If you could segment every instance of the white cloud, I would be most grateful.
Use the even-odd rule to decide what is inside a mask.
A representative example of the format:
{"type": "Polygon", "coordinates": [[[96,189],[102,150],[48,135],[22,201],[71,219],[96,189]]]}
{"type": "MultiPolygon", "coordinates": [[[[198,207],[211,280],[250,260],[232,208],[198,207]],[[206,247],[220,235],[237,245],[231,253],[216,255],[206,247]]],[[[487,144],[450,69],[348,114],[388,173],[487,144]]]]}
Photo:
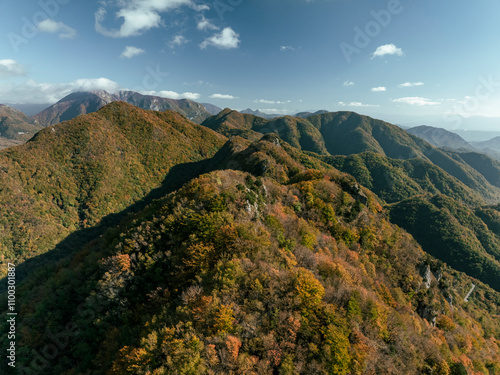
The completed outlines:
{"type": "Polygon", "coordinates": [[[210,6],[209,6],[205,4],[198,5],[194,4],[190,6],[197,11],[205,11],[210,10],[210,6]]]}
{"type": "Polygon", "coordinates": [[[278,101],[262,99],[261,99],[253,101],[256,103],[269,104],[284,104],[291,103],[291,101],[290,100],[284,101],[278,101]]]}
{"type": "Polygon", "coordinates": [[[378,47],[372,55],[372,59],[376,57],[382,57],[386,55],[395,55],[400,56],[404,55],[402,49],[397,47],[393,44],[385,44],[387,45],[382,45],[378,47]]]}
{"type": "Polygon", "coordinates": [[[345,86],[346,87],[355,85],[355,83],[351,81],[347,80],[345,82],[344,80],[343,86],[345,86]]]}
{"type": "Polygon", "coordinates": [[[73,88],[74,91],[82,91],[101,90],[105,90],[112,93],[120,90],[120,85],[117,83],[109,79],[100,77],[102,78],[90,79],[79,79],[70,84],[73,88]]]}
{"type": "Polygon", "coordinates": [[[143,49],[132,46],[126,46],[125,50],[124,50],[120,56],[120,57],[125,58],[129,58],[129,59],[135,56],[145,53],[145,50],[143,49]]]}
{"type": "Polygon", "coordinates": [[[4,78],[17,76],[21,76],[25,75],[25,69],[21,64],[16,61],[12,59],[3,59],[1,60],[0,61],[0,78],[4,78]]]}
{"type": "Polygon", "coordinates": [[[211,94],[210,98],[215,99],[227,99],[231,100],[235,99],[239,99],[239,98],[232,95],[222,94],[215,93],[217,94],[211,94]]]}
{"type": "Polygon", "coordinates": [[[431,99],[420,97],[406,97],[402,98],[394,99],[392,101],[396,103],[402,103],[411,105],[422,106],[432,106],[439,105],[442,103],[438,102],[431,101],[431,99]]]}
{"type": "Polygon", "coordinates": [[[38,28],[40,32],[53,33],[58,33],[61,39],[71,39],[75,38],[77,34],[76,30],[66,25],[62,22],[57,22],[51,19],[46,19],[38,24],[38,28]]]}
{"type": "MultiPolygon", "coordinates": [[[[50,103],[54,103],[66,96],[74,92],[81,91],[104,90],[111,93],[116,93],[122,89],[119,84],[109,79],[100,77],[102,78],[78,79],[72,82],[55,84],[47,83],[40,83],[30,79],[20,83],[8,83],[0,85],[0,102],[25,104],[50,103]]],[[[138,91],[144,95],[150,95],[174,99],[184,99],[196,100],[200,98],[201,94],[190,92],[178,93],[174,91],[162,90],[164,91],[138,91]]]]}
{"type": "Polygon", "coordinates": [[[174,91],[163,90],[161,91],[140,91],[140,93],[144,95],[148,95],[157,96],[165,98],[174,99],[178,100],[179,99],[186,99],[195,100],[199,99],[201,95],[197,93],[187,92],[182,93],[178,93],[174,91]]]}
{"type": "Polygon", "coordinates": [[[239,34],[237,34],[231,27],[226,27],[219,33],[213,35],[212,37],[208,38],[199,45],[203,49],[210,45],[220,49],[228,49],[237,48],[240,42],[239,38],[239,34]]]}
{"type": "Polygon", "coordinates": [[[149,29],[159,27],[161,20],[160,15],[156,12],[148,10],[134,10],[125,8],[116,13],[117,18],[123,18],[124,21],[119,30],[109,30],[102,26],[101,22],[103,22],[106,17],[107,12],[105,8],[100,8],[95,14],[95,28],[97,32],[103,35],[114,38],[135,36],[141,34],[149,29]]]}
{"type": "Polygon", "coordinates": [[[281,109],[274,108],[270,109],[256,109],[259,111],[266,114],[273,114],[284,115],[288,115],[296,112],[286,109],[281,109]]]}
{"type": "Polygon", "coordinates": [[[185,37],[182,35],[178,34],[177,36],[176,34],[168,44],[171,48],[174,48],[185,44],[189,42],[189,40],[185,37]]]}
{"type": "Polygon", "coordinates": [[[122,0],[116,0],[112,2],[108,1],[95,12],[95,30],[103,35],[114,38],[135,36],[140,35],[150,29],[159,27],[162,23],[161,13],[165,12],[185,6],[189,6],[196,11],[202,11],[210,9],[205,5],[197,5],[191,0],[132,0],[128,1],[122,0]],[[119,29],[108,29],[102,25],[108,12],[104,6],[111,4],[116,5],[120,8],[115,14],[116,18],[124,20],[119,29]]]}
{"type": "Polygon", "coordinates": [[[280,51],[294,51],[296,50],[295,47],[289,46],[280,46],[280,51]]]}
{"type": "Polygon", "coordinates": [[[422,86],[425,84],[422,82],[405,82],[407,83],[399,84],[398,87],[402,88],[409,87],[422,86]]]}
{"type": "Polygon", "coordinates": [[[352,102],[348,103],[342,102],[338,102],[339,105],[343,107],[379,107],[379,105],[376,105],[364,104],[360,102],[352,102]]]}
{"type": "Polygon", "coordinates": [[[370,90],[373,92],[383,92],[387,91],[387,88],[385,87],[375,87],[370,90]]]}
{"type": "Polygon", "coordinates": [[[106,78],[94,78],[92,79],[79,79],[69,83],[60,83],[56,84],[44,83],[40,83],[30,79],[21,83],[2,84],[0,87],[0,102],[18,103],[23,104],[27,103],[31,104],[44,103],[54,103],[73,92],[81,91],[104,90],[113,93],[120,90],[120,84],[106,78]]]}
{"type": "Polygon", "coordinates": [[[214,30],[218,30],[220,29],[209,20],[202,16],[197,22],[197,29],[203,31],[214,30]]]}

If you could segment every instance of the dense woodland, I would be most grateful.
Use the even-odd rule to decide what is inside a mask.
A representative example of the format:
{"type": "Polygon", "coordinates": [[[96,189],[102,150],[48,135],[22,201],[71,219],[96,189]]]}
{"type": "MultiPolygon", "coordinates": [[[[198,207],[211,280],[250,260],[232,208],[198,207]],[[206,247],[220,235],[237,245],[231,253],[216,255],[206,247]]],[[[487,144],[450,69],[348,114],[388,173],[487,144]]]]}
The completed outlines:
{"type": "MultiPolygon", "coordinates": [[[[500,297],[498,281],[500,212],[491,202],[498,193],[492,179],[479,191],[474,188],[487,178],[462,159],[438,149],[428,158],[423,151],[433,147],[408,134],[396,141],[397,128],[363,117],[359,123],[369,146],[349,157],[347,152],[333,152],[342,117],[354,134],[356,114],[323,114],[310,120],[288,118],[270,123],[250,115],[231,115],[230,110],[206,120],[212,130],[192,123],[176,113],[145,111],[124,103],[112,103],[97,112],[45,129],[27,144],[0,152],[0,200],[13,203],[1,206],[2,260],[19,263],[18,306],[18,374],[500,374],[500,297]],[[405,159],[389,153],[389,138],[399,150],[418,146],[405,159]],[[306,146],[320,136],[317,150],[306,146]],[[468,301],[464,300],[472,285],[476,286],[468,301]],[[442,160],[443,167],[431,160],[442,160]]],[[[6,342],[6,322],[2,322],[2,342],[6,342]]],[[[2,362],[2,373],[14,373],[2,362]]]]}

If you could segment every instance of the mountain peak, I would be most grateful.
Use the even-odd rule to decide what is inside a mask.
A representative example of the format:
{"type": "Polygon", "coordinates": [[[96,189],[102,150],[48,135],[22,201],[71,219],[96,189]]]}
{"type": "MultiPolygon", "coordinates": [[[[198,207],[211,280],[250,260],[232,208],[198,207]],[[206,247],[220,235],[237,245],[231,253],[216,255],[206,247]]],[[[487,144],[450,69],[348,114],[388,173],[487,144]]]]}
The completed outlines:
{"type": "MultiPolygon", "coordinates": [[[[86,91],[97,95],[112,95],[107,91],[102,89],[99,89],[95,90],[86,91]]],[[[85,92],[84,90],[83,92],[85,92]]]]}
{"type": "Polygon", "coordinates": [[[106,101],[106,102],[110,102],[114,101],[118,99],[116,95],[110,93],[104,90],[93,90],[89,92],[91,93],[98,96],[102,99],[106,101]]]}
{"type": "Polygon", "coordinates": [[[200,123],[211,115],[201,104],[185,99],[178,100],[148,95],[144,95],[134,91],[124,90],[112,94],[104,90],[94,90],[92,91],[82,91],[72,93],[62,99],[57,103],[51,106],[33,117],[41,126],[50,126],[76,117],[80,115],[95,112],[104,106],[112,102],[119,101],[123,101],[144,109],[159,111],[173,110],[183,115],[193,122],[200,123]]]}

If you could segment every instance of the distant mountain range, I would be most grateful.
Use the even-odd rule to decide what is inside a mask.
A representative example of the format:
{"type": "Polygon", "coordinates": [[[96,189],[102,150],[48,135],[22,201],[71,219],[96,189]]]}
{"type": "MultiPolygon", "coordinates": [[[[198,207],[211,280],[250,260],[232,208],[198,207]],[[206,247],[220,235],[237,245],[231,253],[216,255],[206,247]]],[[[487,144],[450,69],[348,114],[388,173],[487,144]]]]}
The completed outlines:
{"type": "Polygon", "coordinates": [[[320,111],[312,112],[300,112],[294,115],[294,117],[307,118],[314,115],[325,114],[329,112],[330,111],[324,110],[318,110],[320,111]]]}
{"type": "Polygon", "coordinates": [[[249,114],[267,119],[271,119],[273,118],[280,117],[283,115],[277,114],[267,114],[261,111],[257,110],[253,110],[249,108],[246,109],[239,112],[243,114],[249,114]]]}
{"type": "MultiPolygon", "coordinates": [[[[93,91],[72,93],[32,117],[28,117],[18,110],[4,105],[0,108],[0,149],[14,145],[27,140],[42,128],[68,120],[84,114],[91,113],[114,101],[123,101],[144,109],[161,111],[170,110],[176,111],[196,123],[201,123],[212,115],[217,115],[224,110],[209,103],[201,104],[187,99],[177,100],[146,95],[131,91],[120,91],[114,94],[101,90],[93,91]]],[[[329,113],[324,110],[314,112],[301,112],[293,116],[283,116],[276,114],[267,114],[257,110],[247,109],[239,112],[268,120],[275,120],[266,124],[267,128],[260,129],[247,126],[244,131],[252,130],[258,133],[274,131],[276,127],[290,128],[290,132],[285,136],[285,140],[308,151],[318,152],[323,155],[327,150],[317,133],[317,129],[298,119],[306,119],[319,115],[323,115],[329,113]]],[[[486,142],[467,142],[457,134],[444,129],[427,126],[419,126],[406,130],[436,146],[454,150],[483,152],[495,158],[500,158],[500,142],[494,139],[486,142]]],[[[226,134],[240,134],[243,129],[225,129],[226,134]]],[[[24,108],[33,110],[33,106],[28,105],[24,108]]]]}
{"type": "Polygon", "coordinates": [[[419,137],[436,146],[459,151],[472,151],[484,153],[496,159],[500,159],[500,137],[496,137],[487,141],[470,141],[468,142],[459,135],[455,133],[442,128],[438,128],[429,126],[420,126],[406,129],[408,132],[419,137]]]}
{"type": "MultiPolygon", "coordinates": [[[[284,115],[282,114],[268,114],[258,110],[253,110],[249,108],[246,109],[239,112],[245,114],[250,114],[261,117],[267,119],[271,119],[281,117],[284,115]]],[[[320,110],[313,113],[314,112],[300,112],[292,116],[295,117],[306,118],[313,115],[320,114],[328,113],[328,111],[324,110],[320,110]]]]}
{"type": "Polygon", "coordinates": [[[500,159],[500,136],[499,136],[486,141],[482,141],[470,142],[471,145],[477,149],[481,151],[497,158],[500,159]]]}
{"type": "Polygon", "coordinates": [[[55,104],[36,115],[32,117],[37,123],[45,127],[56,124],[60,122],[72,119],[80,115],[94,112],[106,105],[115,101],[123,101],[134,105],[144,109],[160,111],[173,110],[185,116],[190,120],[196,123],[200,123],[205,119],[211,115],[202,104],[186,99],[177,100],[141,94],[133,91],[120,91],[114,94],[101,90],[87,92],[78,92],[70,94],[55,104]]]}

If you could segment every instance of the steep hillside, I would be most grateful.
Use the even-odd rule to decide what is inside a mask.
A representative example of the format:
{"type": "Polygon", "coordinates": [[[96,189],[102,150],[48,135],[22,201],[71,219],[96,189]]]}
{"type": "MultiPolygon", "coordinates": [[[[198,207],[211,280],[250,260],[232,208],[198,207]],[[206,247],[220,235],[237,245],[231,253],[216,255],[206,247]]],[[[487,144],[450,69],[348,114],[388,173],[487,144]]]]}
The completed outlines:
{"type": "Polygon", "coordinates": [[[186,99],[176,100],[154,96],[144,95],[131,91],[120,91],[115,94],[111,94],[103,90],[87,92],[79,92],[73,93],[62,99],[57,103],[34,116],[33,119],[40,125],[45,127],[69,120],[81,115],[95,112],[99,109],[108,104],[115,101],[123,101],[141,108],[149,110],[161,111],[172,110],[181,114],[196,123],[200,123],[211,115],[203,105],[186,99]]]}
{"type": "Polygon", "coordinates": [[[474,148],[470,144],[457,134],[446,130],[447,129],[438,128],[430,126],[423,125],[407,129],[406,131],[420,138],[421,138],[435,146],[440,147],[447,148],[455,150],[473,150],[474,148]]]}
{"type": "Polygon", "coordinates": [[[404,159],[422,158],[430,161],[477,192],[484,198],[495,202],[498,198],[498,190],[487,181],[484,176],[461,159],[459,154],[439,149],[423,140],[410,134],[398,127],[379,120],[349,112],[338,112],[312,116],[306,119],[318,128],[323,136],[328,151],[333,155],[349,155],[369,151],[375,152],[393,159],[404,159]]]}
{"type": "Polygon", "coordinates": [[[481,174],[489,183],[496,187],[500,187],[500,161],[493,159],[487,155],[475,152],[464,152],[459,154],[460,158],[481,174]]]}
{"type": "Polygon", "coordinates": [[[320,132],[307,120],[295,117],[285,116],[270,121],[265,125],[255,129],[255,130],[265,134],[268,133],[276,133],[285,141],[291,145],[305,151],[309,151],[317,153],[321,155],[325,155],[329,154],[325,145],[325,141],[320,132]]]}
{"type": "MultiPolygon", "coordinates": [[[[481,218],[475,216],[475,212],[487,202],[498,202],[499,194],[498,185],[500,173],[497,162],[486,155],[470,152],[466,153],[441,150],[391,124],[349,112],[343,112],[313,115],[306,119],[292,118],[288,116],[268,121],[254,116],[234,113],[228,109],[218,116],[207,119],[203,124],[227,135],[237,134],[251,140],[258,138],[258,134],[275,133],[294,147],[307,151],[308,155],[354,176],[359,183],[374,191],[384,203],[394,204],[396,208],[412,206],[411,210],[397,216],[395,207],[393,220],[418,238],[428,232],[422,228],[433,227],[435,232],[421,243],[425,250],[448,262],[457,269],[476,277],[500,290],[495,278],[500,264],[493,254],[495,246],[500,244],[493,240],[499,233],[487,228],[481,218]],[[449,198],[447,215],[453,218],[454,231],[461,234],[460,257],[468,261],[455,260],[454,242],[448,242],[447,229],[442,226],[442,215],[415,215],[424,207],[434,207],[435,198],[442,195],[449,198]],[[405,221],[405,213],[417,216],[411,225],[405,221]],[[465,215],[471,215],[471,221],[460,220],[465,215]],[[331,155],[336,151],[341,155],[331,155]],[[438,235],[443,230],[443,237],[438,235]]],[[[442,208],[432,208],[438,212],[442,208]]]]}
{"type": "Polygon", "coordinates": [[[231,110],[227,108],[216,116],[210,117],[201,124],[230,137],[236,135],[243,137],[250,140],[255,140],[260,138],[262,134],[275,133],[282,139],[291,145],[305,151],[311,151],[320,154],[328,154],[322,136],[314,126],[304,119],[287,116],[269,120],[250,114],[246,114],[231,110]]]}
{"type": "Polygon", "coordinates": [[[482,201],[479,194],[428,160],[421,158],[402,160],[389,158],[374,152],[365,152],[347,156],[329,156],[320,158],[324,161],[338,169],[353,175],[359,183],[375,192],[381,199],[388,203],[394,203],[418,195],[428,194],[426,195],[443,194],[448,196],[459,202],[472,205],[480,205],[482,201]]]}
{"type": "Polygon", "coordinates": [[[42,128],[36,124],[21,112],[11,107],[0,104],[0,137],[13,140],[21,141],[25,141],[29,139],[38,131],[42,128]]]}
{"type": "Polygon", "coordinates": [[[268,122],[266,119],[249,114],[246,114],[226,108],[216,115],[208,118],[201,124],[228,137],[235,136],[237,135],[250,140],[256,140],[263,136],[252,129],[255,127],[260,127],[268,122]]]}
{"type": "Polygon", "coordinates": [[[438,167],[423,159],[399,160],[392,159],[373,153],[362,153],[357,155],[325,157],[321,158],[337,168],[351,174],[362,184],[371,189],[387,203],[391,203],[388,207],[391,213],[390,220],[410,232],[422,246],[424,250],[455,268],[479,279],[500,291],[500,260],[499,256],[500,242],[500,225],[496,225],[496,217],[491,208],[483,207],[484,202],[478,194],[438,167]]]}
{"type": "MultiPolygon", "coordinates": [[[[424,244],[438,236],[430,245],[437,256],[480,267],[472,274],[498,287],[497,269],[487,267],[499,259],[500,237],[490,233],[500,226],[500,212],[497,206],[480,207],[474,212],[445,196],[430,197],[430,190],[451,193],[442,179],[454,179],[425,159],[395,160],[373,152],[359,155],[367,176],[376,176],[378,164],[403,181],[415,180],[425,199],[418,201],[417,195],[383,208],[378,197],[348,175],[327,164],[350,161],[301,150],[283,141],[273,132],[253,142],[239,136],[227,137],[188,121],[176,112],[146,111],[122,102],[115,102],[94,113],[42,130],[29,143],[0,153],[0,181],[2,261],[16,261],[17,361],[16,373],[121,375],[126,374],[431,374],[500,373],[500,293],[425,254],[412,236],[389,221],[401,222],[424,244]],[[54,252],[62,247],[67,250],[55,257],[54,252]],[[22,260],[38,255],[35,262],[22,260]]],[[[240,114],[232,129],[254,132],[251,128],[262,120],[240,114]]],[[[454,180],[460,196],[467,197],[470,192],[460,181],[454,180]]],[[[2,320],[0,338],[5,343],[8,321],[2,320]]],[[[12,369],[2,360],[0,373],[10,375],[12,369]]],[[[0,302],[2,314],[8,303],[4,293],[0,302]]],[[[226,120],[233,120],[235,115],[225,110],[226,120]]]]}
{"type": "MultiPolygon", "coordinates": [[[[288,143],[304,151],[314,152],[321,155],[354,155],[366,152],[372,152],[391,159],[412,161],[405,164],[427,165],[440,176],[441,184],[449,179],[450,174],[475,192],[468,195],[478,195],[489,202],[497,202],[500,198],[500,191],[492,173],[474,161],[471,155],[465,154],[466,161],[461,157],[462,153],[440,149],[394,125],[365,116],[350,112],[321,113],[304,118],[286,116],[271,120],[267,120],[248,114],[244,115],[227,109],[217,115],[209,118],[201,124],[228,136],[238,135],[251,140],[259,139],[259,134],[276,133],[288,143]],[[438,167],[441,171],[437,172],[434,167],[438,167]],[[421,158],[421,162],[414,161],[421,158]]],[[[438,191],[442,188],[450,190],[443,186],[436,190],[428,185],[433,183],[425,182],[424,191],[438,191]]],[[[487,165],[496,165],[494,160],[487,158],[487,165]]]]}
{"type": "MultiPolygon", "coordinates": [[[[225,143],[225,137],[199,125],[190,122],[176,112],[146,111],[123,102],[114,102],[95,113],[83,116],[42,130],[26,144],[0,152],[0,250],[2,265],[9,261],[20,262],[51,249],[66,236],[79,229],[93,227],[104,217],[117,212],[145,197],[152,189],[160,187],[174,166],[176,174],[173,183],[178,184],[201,167],[199,162],[212,156],[225,143]]],[[[2,273],[7,269],[2,266],[2,273]]]]}
{"type": "Polygon", "coordinates": [[[409,231],[428,253],[447,263],[455,269],[462,270],[488,284],[500,292],[500,239],[497,232],[493,232],[484,221],[466,206],[458,205],[450,198],[438,195],[428,199],[420,197],[414,197],[408,200],[399,202],[389,207],[391,221],[409,231]]]}
{"type": "Polygon", "coordinates": [[[422,157],[425,155],[419,144],[419,139],[411,136],[398,127],[379,120],[377,120],[351,112],[335,112],[331,113],[314,115],[307,118],[321,133],[325,141],[326,146],[329,152],[333,155],[345,155],[354,154],[367,151],[373,151],[392,158],[403,159],[407,159],[417,157],[422,157]]]}
{"type": "MultiPolygon", "coordinates": [[[[475,280],[476,290],[468,303],[463,298],[473,281],[426,256],[411,237],[386,220],[386,215],[370,192],[355,187],[354,179],[331,168],[325,170],[319,161],[269,136],[246,147],[246,141],[236,138],[224,145],[217,158],[252,173],[225,169],[200,176],[123,221],[67,259],[28,278],[19,289],[20,326],[18,366],[28,373],[37,368],[47,375],[68,373],[117,374],[210,374],[218,373],[265,374],[407,374],[480,372],[494,374],[500,371],[499,294],[475,280]],[[56,339],[59,344],[56,355],[45,348],[56,339]],[[309,163],[321,169],[305,169],[309,163]]],[[[6,374],[10,374],[4,360],[1,365],[6,374]]]]}

